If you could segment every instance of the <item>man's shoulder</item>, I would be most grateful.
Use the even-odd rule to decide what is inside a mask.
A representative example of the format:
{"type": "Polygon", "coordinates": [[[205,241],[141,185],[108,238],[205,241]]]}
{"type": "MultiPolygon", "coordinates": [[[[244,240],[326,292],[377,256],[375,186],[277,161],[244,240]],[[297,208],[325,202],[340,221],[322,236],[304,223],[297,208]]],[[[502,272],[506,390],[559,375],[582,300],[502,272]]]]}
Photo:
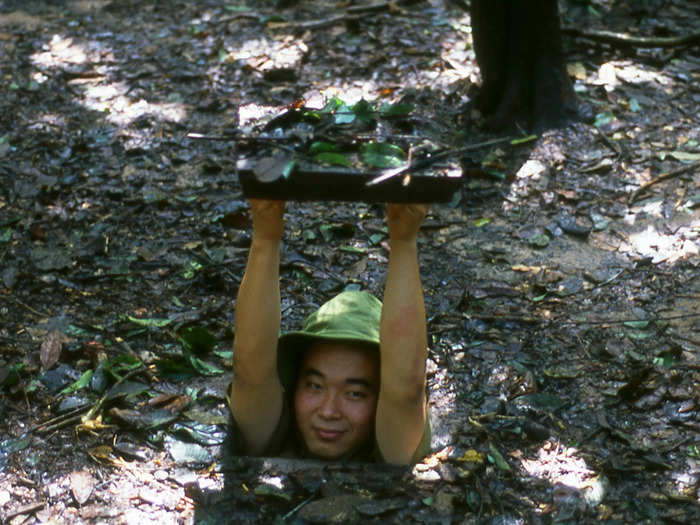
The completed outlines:
{"type": "MultiPolygon", "coordinates": [[[[291,411],[290,404],[286,398],[283,403],[278,422],[267,443],[260,452],[255,454],[256,456],[267,457],[294,457],[294,451],[297,447],[293,427],[293,417],[291,411]]],[[[234,416],[233,413],[231,417],[230,434],[230,441],[233,453],[236,455],[250,455],[250,451],[247,448],[234,416]]]]}

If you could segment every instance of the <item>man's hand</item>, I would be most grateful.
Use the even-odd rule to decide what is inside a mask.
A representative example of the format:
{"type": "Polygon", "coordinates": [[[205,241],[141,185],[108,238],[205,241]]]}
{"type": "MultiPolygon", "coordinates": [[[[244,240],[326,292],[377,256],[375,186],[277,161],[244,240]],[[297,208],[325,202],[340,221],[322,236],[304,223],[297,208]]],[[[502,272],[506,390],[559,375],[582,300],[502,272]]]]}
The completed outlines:
{"type": "Polygon", "coordinates": [[[399,204],[393,203],[387,205],[387,219],[389,235],[391,241],[416,241],[420,226],[427,213],[429,208],[429,204],[399,204]]]}
{"type": "Polygon", "coordinates": [[[284,217],[285,201],[250,199],[250,207],[253,223],[253,239],[263,241],[280,241],[284,234],[284,217]]]}

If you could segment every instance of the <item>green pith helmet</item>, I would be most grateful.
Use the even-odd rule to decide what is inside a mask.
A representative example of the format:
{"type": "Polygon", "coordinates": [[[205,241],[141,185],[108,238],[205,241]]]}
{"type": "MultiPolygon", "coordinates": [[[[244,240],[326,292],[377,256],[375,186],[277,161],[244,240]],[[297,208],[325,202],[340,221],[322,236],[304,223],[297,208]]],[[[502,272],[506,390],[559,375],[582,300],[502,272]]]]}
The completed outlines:
{"type": "Polygon", "coordinates": [[[380,323],[382,304],[377,298],[367,292],[355,291],[346,291],[339,294],[324,304],[307,318],[302,330],[289,332],[280,336],[277,349],[278,369],[280,380],[285,391],[290,392],[294,390],[302,352],[314,341],[346,341],[355,342],[379,349],[380,335],[380,323]]]}

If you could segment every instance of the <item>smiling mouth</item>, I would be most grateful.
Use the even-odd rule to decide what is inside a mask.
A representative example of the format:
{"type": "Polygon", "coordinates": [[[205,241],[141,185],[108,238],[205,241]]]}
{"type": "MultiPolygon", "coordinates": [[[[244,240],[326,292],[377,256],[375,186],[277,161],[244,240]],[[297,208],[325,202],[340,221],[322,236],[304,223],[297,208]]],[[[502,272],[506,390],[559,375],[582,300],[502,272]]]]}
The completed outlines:
{"type": "Polygon", "coordinates": [[[342,436],[344,432],[342,431],[323,429],[315,428],[314,431],[319,439],[323,441],[335,441],[339,440],[342,436]]]}

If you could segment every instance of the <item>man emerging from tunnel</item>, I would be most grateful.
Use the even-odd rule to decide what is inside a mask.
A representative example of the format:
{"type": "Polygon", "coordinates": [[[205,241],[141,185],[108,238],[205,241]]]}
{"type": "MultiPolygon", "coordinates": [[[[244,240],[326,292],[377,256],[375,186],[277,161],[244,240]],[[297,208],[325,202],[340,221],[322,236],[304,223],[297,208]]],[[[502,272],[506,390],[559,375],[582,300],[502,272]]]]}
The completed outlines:
{"type": "Polygon", "coordinates": [[[419,228],[427,212],[427,205],[387,205],[390,252],[383,304],[366,292],[346,291],[333,298],[307,318],[302,330],[278,336],[281,324],[279,274],[280,244],[284,231],[284,202],[252,200],[253,234],[246,270],[238,292],[230,404],[235,426],[235,444],[238,453],[261,456],[287,456],[328,460],[372,461],[407,464],[419,461],[430,451],[430,429],[427,411],[425,362],[427,355],[425,310],[418,266],[417,239],[419,228]]]}

